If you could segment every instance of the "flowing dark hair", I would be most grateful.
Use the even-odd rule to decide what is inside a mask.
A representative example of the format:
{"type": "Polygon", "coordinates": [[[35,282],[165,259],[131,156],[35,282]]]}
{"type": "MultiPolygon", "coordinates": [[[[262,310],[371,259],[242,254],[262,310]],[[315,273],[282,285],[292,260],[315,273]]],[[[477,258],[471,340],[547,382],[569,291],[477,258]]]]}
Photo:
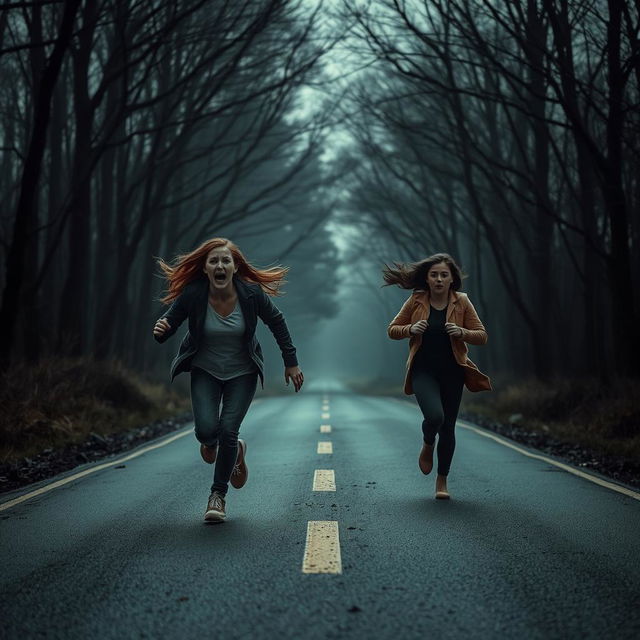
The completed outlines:
{"type": "Polygon", "coordinates": [[[394,267],[390,267],[385,263],[383,270],[383,277],[386,284],[382,286],[397,285],[404,289],[428,289],[427,276],[428,272],[435,264],[444,263],[449,267],[452,277],[451,289],[457,291],[461,289],[462,285],[462,281],[465,276],[460,268],[455,261],[449,254],[443,253],[437,253],[427,258],[417,262],[409,263],[398,263],[394,262],[394,267]]]}

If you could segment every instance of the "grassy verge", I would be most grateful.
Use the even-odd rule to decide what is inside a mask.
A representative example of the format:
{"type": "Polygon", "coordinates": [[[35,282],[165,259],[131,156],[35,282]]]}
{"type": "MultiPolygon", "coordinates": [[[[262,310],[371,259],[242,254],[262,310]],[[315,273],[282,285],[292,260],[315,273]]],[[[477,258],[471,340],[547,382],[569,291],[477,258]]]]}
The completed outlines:
{"type": "Polygon", "coordinates": [[[56,358],[43,361],[34,366],[18,364],[0,377],[0,462],[8,463],[37,454],[47,449],[55,449],[69,444],[82,442],[93,434],[101,436],[123,431],[174,415],[189,408],[189,399],[167,389],[166,385],[152,383],[139,377],[117,362],[99,362],[83,359],[64,359],[56,358]]]}
{"type": "Polygon", "coordinates": [[[530,380],[509,384],[491,393],[484,393],[466,397],[464,410],[507,424],[512,424],[549,435],[559,440],[576,444],[607,454],[640,460],[640,380],[620,379],[607,388],[595,379],[566,379],[562,378],[549,382],[530,380]]]}
{"type": "MultiPolygon", "coordinates": [[[[595,379],[569,379],[563,378],[544,383],[536,380],[525,380],[512,383],[496,384],[493,393],[464,394],[461,410],[471,417],[475,415],[525,430],[544,434],[558,441],[580,445],[611,456],[617,456],[640,461],[640,380],[620,379],[607,388],[595,379]]],[[[402,395],[401,386],[379,380],[354,380],[348,384],[355,392],[375,395],[402,395]]]]}

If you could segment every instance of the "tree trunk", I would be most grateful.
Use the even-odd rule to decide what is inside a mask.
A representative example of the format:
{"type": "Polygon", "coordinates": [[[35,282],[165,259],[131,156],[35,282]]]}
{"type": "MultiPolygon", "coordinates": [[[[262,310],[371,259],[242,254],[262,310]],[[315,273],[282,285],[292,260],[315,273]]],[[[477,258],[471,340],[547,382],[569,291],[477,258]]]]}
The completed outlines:
{"type": "MultiPolygon", "coordinates": [[[[551,253],[553,234],[553,225],[548,212],[550,207],[549,196],[549,134],[546,119],[546,84],[544,74],[544,56],[546,36],[546,28],[542,16],[538,13],[537,0],[527,0],[527,14],[525,54],[528,64],[527,71],[530,96],[528,105],[532,115],[531,128],[533,143],[534,168],[532,198],[535,203],[533,222],[534,238],[531,265],[531,272],[536,275],[532,279],[534,286],[533,297],[538,303],[553,306],[556,301],[552,277],[553,267],[551,253]]],[[[537,376],[546,380],[554,369],[553,354],[558,351],[553,339],[554,332],[549,330],[549,317],[545,314],[537,314],[536,321],[534,354],[537,376]]]]}
{"type": "Polygon", "coordinates": [[[14,223],[13,235],[6,263],[6,280],[0,310],[0,332],[4,338],[0,344],[0,360],[5,361],[9,360],[14,339],[21,295],[24,283],[24,262],[28,247],[29,235],[33,233],[37,218],[36,197],[38,189],[50,115],[52,94],[58,78],[65,53],[71,42],[76,15],[82,0],[68,0],[65,4],[54,48],[42,74],[42,79],[35,89],[36,93],[35,97],[30,141],[25,159],[14,223]]]}
{"type": "MultiPolygon", "coordinates": [[[[37,279],[39,258],[38,249],[40,234],[34,231],[28,237],[25,248],[23,283],[20,308],[23,320],[20,324],[22,331],[22,342],[21,349],[27,361],[33,363],[38,361],[40,354],[41,332],[40,303],[40,296],[34,285],[37,279]]],[[[32,82],[33,87],[38,87],[46,64],[44,48],[36,47],[31,49],[29,58],[30,62],[32,82]]],[[[29,37],[31,42],[39,42],[43,41],[42,16],[42,7],[34,5],[31,18],[29,37]]],[[[39,203],[42,198],[42,189],[38,188],[33,195],[33,218],[35,227],[39,226],[39,203]]]]}
{"type": "Polygon", "coordinates": [[[608,167],[603,187],[605,204],[608,212],[611,243],[608,271],[612,298],[613,332],[616,367],[621,374],[640,376],[640,362],[637,355],[640,351],[640,338],[637,330],[638,322],[634,300],[629,242],[629,223],[623,181],[622,152],[622,142],[624,119],[623,100],[625,80],[620,58],[620,51],[622,4],[617,0],[608,0],[609,10],[607,60],[609,87],[607,127],[607,143],[608,167]]]}
{"type": "Polygon", "coordinates": [[[73,75],[75,130],[75,143],[72,176],[72,198],[68,226],[68,270],[61,297],[59,324],[59,351],[74,356],[84,354],[87,347],[86,337],[88,333],[91,241],[90,233],[91,217],[91,139],[93,119],[93,110],[89,94],[89,66],[96,19],[97,6],[90,2],[85,5],[83,13],[83,27],[78,37],[79,45],[73,56],[73,75]]]}

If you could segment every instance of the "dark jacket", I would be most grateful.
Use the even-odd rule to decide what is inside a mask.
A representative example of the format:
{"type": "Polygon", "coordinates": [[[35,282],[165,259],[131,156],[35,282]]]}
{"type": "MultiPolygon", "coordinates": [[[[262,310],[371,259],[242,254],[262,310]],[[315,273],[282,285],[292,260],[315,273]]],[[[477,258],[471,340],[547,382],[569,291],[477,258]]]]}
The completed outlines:
{"type": "MultiPolygon", "coordinates": [[[[282,314],[259,285],[248,283],[235,276],[233,280],[246,327],[244,337],[250,356],[257,365],[262,386],[264,382],[264,365],[261,347],[255,335],[258,316],[267,325],[273,334],[281,350],[285,367],[297,366],[296,350],[292,343],[288,329],[282,314]]],[[[209,281],[205,276],[188,283],[166,313],[160,318],[166,318],[171,328],[160,336],[154,336],[157,341],[162,343],[175,333],[182,322],[188,318],[188,332],[184,335],[177,354],[171,365],[171,382],[179,373],[191,370],[191,362],[198,349],[204,327],[208,303],[209,281]]]]}

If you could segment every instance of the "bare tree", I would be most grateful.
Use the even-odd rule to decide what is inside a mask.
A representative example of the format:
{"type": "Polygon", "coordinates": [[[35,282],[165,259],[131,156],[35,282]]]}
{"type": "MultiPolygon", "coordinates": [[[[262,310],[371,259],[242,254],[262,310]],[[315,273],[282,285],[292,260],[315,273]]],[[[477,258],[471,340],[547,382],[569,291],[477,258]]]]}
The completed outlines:
{"type": "MultiPolygon", "coordinates": [[[[7,340],[4,358],[30,351],[37,358],[40,344],[50,351],[101,357],[125,353],[140,337],[140,329],[126,320],[130,313],[143,314],[145,282],[152,280],[153,255],[187,246],[222,227],[274,216],[274,205],[302,188],[319,188],[300,178],[308,164],[317,161],[327,124],[321,112],[306,118],[293,118],[298,91],[317,75],[320,60],[338,38],[314,39],[321,4],[310,8],[298,0],[226,0],[212,4],[202,0],[149,2],[76,2],[56,76],[52,80],[47,104],[53,104],[55,127],[48,136],[38,129],[38,149],[45,173],[41,182],[24,182],[21,193],[32,195],[31,220],[26,227],[12,174],[30,156],[21,138],[29,133],[18,119],[1,121],[1,146],[9,150],[1,162],[9,171],[0,178],[4,201],[14,203],[15,215],[3,221],[7,257],[5,295],[0,315],[7,326],[23,328],[15,340],[7,340]],[[26,237],[32,244],[27,256],[26,237]]],[[[25,56],[36,62],[52,44],[62,47],[63,40],[50,34],[62,10],[60,3],[12,3],[0,20],[1,72],[7,81],[0,90],[0,107],[6,115],[23,105],[34,106],[40,75],[24,71],[25,56]],[[42,34],[36,28],[39,15],[48,27],[42,34]],[[31,78],[34,90],[25,90],[31,78]]]]}
{"type": "MultiPolygon", "coordinates": [[[[506,2],[455,0],[430,2],[390,0],[374,4],[344,1],[344,16],[356,23],[353,49],[371,58],[371,70],[384,80],[363,84],[364,89],[353,93],[349,126],[362,151],[368,154],[368,172],[377,171],[375,180],[360,179],[356,193],[378,194],[354,205],[393,233],[400,245],[409,248],[427,234],[455,247],[454,238],[475,256],[476,266],[497,276],[531,339],[529,352],[536,373],[543,378],[563,369],[580,370],[586,362],[606,379],[609,367],[620,373],[638,373],[630,341],[637,347],[630,323],[638,320],[630,250],[631,231],[638,226],[629,213],[637,210],[638,160],[634,131],[638,129],[636,54],[638,7],[625,3],[534,1],[506,2]],[[585,321],[575,325],[575,291],[581,291],[585,321]],[[542,300],[558,311],[551,317],[540,313],[542,300]],[[554,355],[570,346],[572,357],[556,360],[554,355]],[[602,333],[600,317],[608,317],[612,328],[602,333]],[[584,349],[584,341],[597,338],[598,347],[584,349]],[[380,194],[380,190],[397,203],[393,210],[380,194]],[[602,271],[608,272],[608,286],[603,286],[602,271]],[[436,220],[433,211],[443,212],[436,220]]],[[[502,321],[512,334],[508,342],[515,345],[518,326],[502,321]]]]}

